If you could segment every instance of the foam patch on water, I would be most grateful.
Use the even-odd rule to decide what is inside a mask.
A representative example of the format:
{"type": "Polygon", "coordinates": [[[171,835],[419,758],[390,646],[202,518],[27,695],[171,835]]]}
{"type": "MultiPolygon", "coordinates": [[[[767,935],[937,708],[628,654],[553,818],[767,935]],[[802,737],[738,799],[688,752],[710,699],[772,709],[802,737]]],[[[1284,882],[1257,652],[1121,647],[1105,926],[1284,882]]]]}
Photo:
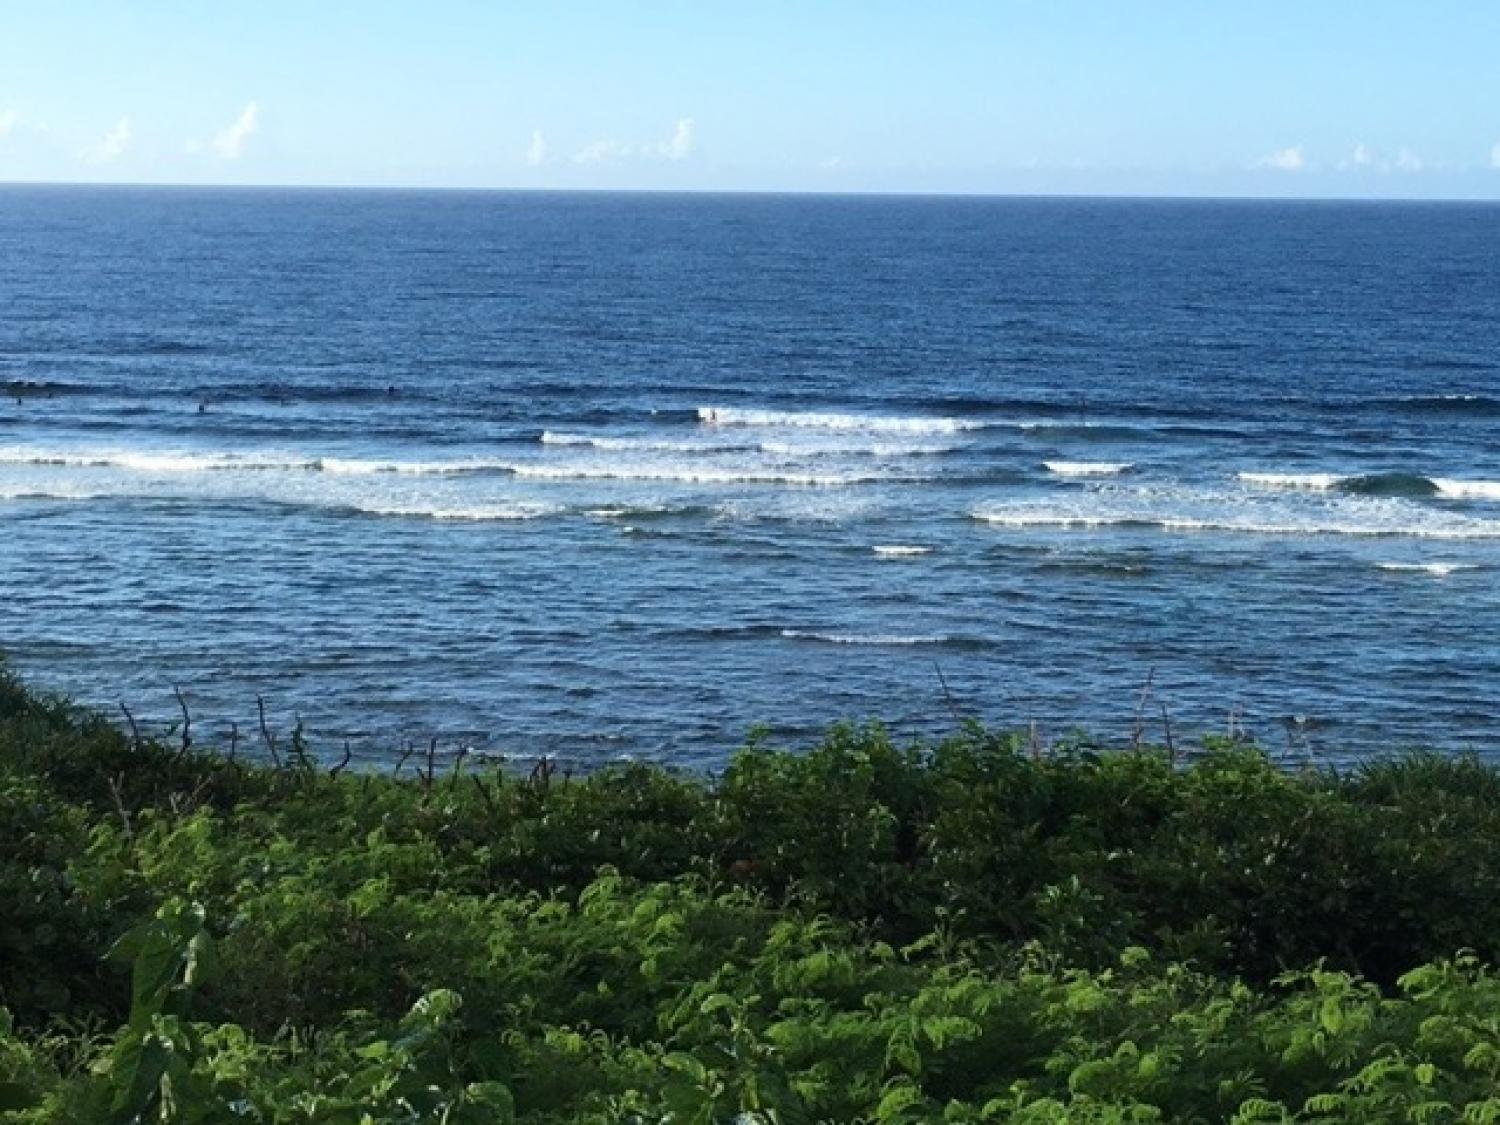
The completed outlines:
{"type": "Polygon", "coordinates": [[[1500,481],[1464,480],[1441,478],[1434,478],[1433,482],[1440,496],[1451,498],[1500,500],[1500,481]]]}
{"type": "Polygon", "coordinates": [[[748,465],[744,467],[718,468],[667,462],[637,462],[509,463],[504,468],[518,477],[545,480],[606,480],[728,486],[745,484],[817,487],[837,487],[869,483],[910,483],[923,478],[901,477],[876,473],[816,473],[748,465]]]}
{"type": "Polygon", "coordinates": [[[1246,484],[1265,488],[1325,491],[1333,489],[1349,478],[1347,474],[1322,473],[1300,474],[1258,472],[1239,472],[1236,478],[1246,484]]]}
{"type": "Polygon", "coordinates": [[[1084,477],[1113,476],[1122,474],[1133,468],[1133,462],[1093,462],[1045,461],[1042,466],[1053,474],[1066,477],[1084,477]]]}
{"type": "Polygon", "coordinates": [[[661,452],[708,455],[729,452],[753,451],[757,448],[754,444],[670,439],[630,436],[625,437],[544,431],[539,440],[542,445],[578,448],[591,448],[606,451],[626,451],[661,452]]]}
{"type": "Polygon", "coordinates": [[[1337,536],[1464,540],[1500,540],[1500,520],[1472,517],[1406,497],[1380,496],[1318,490],[1315,496],[1222,492],[1179,487],[1111,488],[1079,495],[1069,501],[1021,500],[976,506],[969,514],[976,520],[999,527],[1074,530],[1115,528],[1179,532],[1206,532],[1298,536],[1337,536]]]}
{"type": "Polygon", "coordinates": [[[1426,476],[1414,473],[1392,472],[1361,474],[1316,473],[1302,474],[1257,472],[1242,472],[1236,475],[1242,483],[1261,488],[1292,490],[1325,491],[1338,490],[1369,495],[1414,496],[1433,496],[1449,499],[1500,500],[1500,481],[1474,480],[1426,476]]]}
{"type": "Polygon", "coordinates": [[[437,475],[441,476],[510,471],[507,463],[475,458],[444,461],[401,461],[322,457],[310,461],[306,467],[331,474],[353,476],[383,474],[406,475],[437,475]]]}
{"type": "Polygon", "coordinates": [[[1445,577],[1455,573],[1480,569],[1478,564],[1436,562],[1423,563],[1380,562],[1376,564],[1377,568],[1388,572],[1407,573],[1420,573],[1438,577],[1445,577]]]}
{"type": "Polygon", "coordinates": [[[791,629],[781,629],[781,636],[787,639],[811,641],[840,645],[861,646],[887,646],[902,647],[940,645],[948,643],[952,639],[945,635],[903,634],[874,634],[836,633],[791,629]]]}
{"type": "Polygon", "coordinates": [[[285,470],[314,468],[314,462],[290,454],[271,452],[209,452],[178,450],[73,450],[53,451],[11,447],[0,450],[0,465],[79,468],[114,468],[150,474],[181,474],[203,472],[285,470]]]}
{"type": "Polygon", "coordinates": [[[367,515],[413,518],[455,522],[503,522],[531,520],[555,514],[560,510],[554,506],[535,504],[499,504],[447,507],[425,506],[417,504],[353,504],[353,509],[367,515]]]}
{"type": "Polygon", "coordinates": [[[876,557],[895,558],[924,556],[932,553],[933,548],[927,546],[891,544],[893,545],[876,545],[871,548],[876,557]]]}
{"type": "Polygon", "coordinates": [[[910,416],[880,416],[844,413],[759,410],[719,407],[699,407],[696,413],[701,423],[712,426],[804,428],[843,431],[889,432],[923,434],[954,433],[985,428],[983,422],[945,417],[910,416]]]}
{"type": "Polygon", "coordinates": [[[56,490],[20,487],[9,489],[0,489],[0,501],[61,501],[74,502],[113,498],[116,494],[106,492],[90,491],[56,490]]]}

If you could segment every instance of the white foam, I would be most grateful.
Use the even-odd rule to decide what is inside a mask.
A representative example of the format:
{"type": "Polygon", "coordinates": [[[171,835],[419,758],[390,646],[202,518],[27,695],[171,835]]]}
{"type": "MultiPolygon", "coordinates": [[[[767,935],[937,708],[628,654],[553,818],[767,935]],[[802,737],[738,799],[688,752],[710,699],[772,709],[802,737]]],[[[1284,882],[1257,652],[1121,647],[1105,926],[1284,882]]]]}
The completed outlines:
{"type": "Polygon", "coordinates": [[[116,494],[106,492],[39,489],[35,488],[18,487],[11,489],[0,489],[0,501],[85,501],[110,498],[116,494]]]}
{"type": "Polygon", "coordinates": [[[747,447],[736,446],[721,442],[707,442],[700,440],[674,440],[640,437],[617,437],[544,431],[539,439],[542,444],[566,447],[584,447],[610,451],[674,452],[689,454],[709,454],[742,450],[747,447]]]}
{"type": "Polygon", "coordinates": [[[309,462],[306,467],[335,475],[363,475],[384,474],[407,475],[458,475],[509,470],[509,464],[476,458],[442,461],[395,461],[322,457],[309,462]]]}
{"type": "Polygon", "coordinates": [[[636,462],[632,463],[573,463],[569,464],[511,463],[503,467],[518,477],[548,480],[610,480],[677,483],[707,485],[765,484],[819,487],[835,487],[874,482],[910,482],[917,478],[865,473],[814,473],[778,470],[773,468],[713,468],[667,463],[636,462]]]}
{"type": "Polygon", "coordinates": [[[850,431],[916,433],[954,433],[983,428],[984,423],[944,417],[906,416],[901,417],[819,412],[802,412],[710,407],[700,407],[696,412],[701,423],[720,426],[802,428],[850,431]]]}
{"type": "Polygon", "coordinates": [[[933,645],[947,643],[949,638],[943,635],[877,634],[850,634],[788,629],[782,629],[781,636],[788,639],[811,640],[840,645],[869,646],[910,646],[933,645]]]}
{"type": "Polygon", "coordinates": [[[0,464],[81,468],[116,468],[151,474],[175,474],[245,470],[305,469],[313,466],[311,461],[284,453],[268,452],[203,452],[180,450],[74,450],[52,451],[13,447],[0,450],[0,464]]]}
{"type": "Polygon", "coordinates": [[[762,442],[756,447],[760,452],[775,456],[802,457],[833,455],[859,455],[881,457],[932,456],[955,451],[959,446],[952,444],[919,443],[884,441],[835,440],[831,441],[780,441],[774,440],[762,442]]]}
{"type": "Polygon", "coordinates": [[[933,548],[928,546],[912,545],[876,545],[871,548],[875,556],[888,558],[921,556],[932,553],[933,548]]]}
{"type": "Polygon", "coordinates": [[[1108,476],[1123,474],[1133,467],[1133,463],[1119,462],[1082,462],[1046,461],[1042,465],[1050,472],[1060,476],[1073,477],[1108,476]]]}
{"type": "Polygon", "coordinates": [[[1456,572],[1480,569],[1477,564],[1450,563],[1415,563],[1381,562],[1376,564],[1379,569],[1392,572],[1423,573],[1438,577],[1445,577],[1456,572]]]}
{"type": "Polygon", "coordinates": [[[1239,506],[1219,500],[1187,496],[1177,498],[1168,510],[1148,498],[1128,497],[1090,508],[1060,508],[1027,503],[974,509],[970,514],[973,519],[1000,527],[1066,530],[1074,529],[1131,528],[1175,532],[1204,532],[1290,536],[1333,536],[1401,538],[1444,540],[1500,540],[1500,521],[1449,517],[1423,510],[1404,501],[1352,499],[1332,503],[1322,502],[1309,509],[1284,504],[1239,506]]]}
{"type": "Polygon", "coordinates": [[[1433,482],[1440,496],[1451,498],[1500,500],[1500,481],[1462,480],[1443,478],[1435,478],[1433,482]]]}
{"type": "Polygon", "coordinates": [[[419,505],[380,505],[359,503],[354,505],[355,509],[368,515],[420,518],[442,521],[481,522],[495,522],[529,520],[539,518],[556,513],[559,509],[553,506],[533,504],[483,505],[464,507],[431,507],[419,505]]]}
{"type": "Polygon", "coordinates": [[[1236,478],[1247,484],[1267,488],[1321,491],[1327,491],[1336,488],[1343,482],[1351,478],[1345,474],[1320,473],[1308,474],[1293,474],[1254,472],[1239,472],[1236,478]]]}

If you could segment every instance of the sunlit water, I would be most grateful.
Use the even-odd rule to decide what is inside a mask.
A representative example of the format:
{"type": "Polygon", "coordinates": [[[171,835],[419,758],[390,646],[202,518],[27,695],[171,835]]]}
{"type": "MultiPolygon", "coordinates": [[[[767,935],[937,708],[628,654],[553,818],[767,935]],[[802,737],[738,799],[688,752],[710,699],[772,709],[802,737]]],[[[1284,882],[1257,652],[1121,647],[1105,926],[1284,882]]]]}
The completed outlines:
{"type": "Polygon", "coordinates": [[[1180,739],[1236,721],[1271,745],[1329,758],[1422,743],[1492,752],[1500,716],[1500,209],[1476,206],[293,192],[3,188],[0,201],[0,645],[31,682],[162,722],[181,684],[202,732],[254,726],[257,693],[280,726],[302,717],[315,740],[386,757],[406,738],[595,761],[626,755],[712,766],[762,722],[780,743],[803,743],[834,719],[879,716],[903,734],[951,730],[956,710],[1056,737],[1073,728],[1128,739],[1149,677],[1148,735],[1160,737],[1164,707],[1180,739]]]}

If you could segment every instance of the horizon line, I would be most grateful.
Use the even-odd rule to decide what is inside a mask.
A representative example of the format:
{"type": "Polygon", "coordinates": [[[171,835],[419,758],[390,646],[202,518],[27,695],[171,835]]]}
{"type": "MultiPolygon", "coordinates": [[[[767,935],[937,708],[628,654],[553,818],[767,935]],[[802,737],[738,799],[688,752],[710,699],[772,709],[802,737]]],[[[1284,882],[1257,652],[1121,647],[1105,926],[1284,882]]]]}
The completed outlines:
{"type": "Polygon", "coordinates": [[[871,188],[852,190],[804,188],[547,187],[336,183],[240,183],[177,181],[0,180],[0,191],[18,188],[119,190],[420,193],[447,194],[725,196],[1002,200],[1071,200],[1090,201],[1401,204],[1500,204],[1500,196],[1423,196],[1257,195],[1238,193],[1181,193],[1054,191],[1050,192],[910,190],[871,188]]]}

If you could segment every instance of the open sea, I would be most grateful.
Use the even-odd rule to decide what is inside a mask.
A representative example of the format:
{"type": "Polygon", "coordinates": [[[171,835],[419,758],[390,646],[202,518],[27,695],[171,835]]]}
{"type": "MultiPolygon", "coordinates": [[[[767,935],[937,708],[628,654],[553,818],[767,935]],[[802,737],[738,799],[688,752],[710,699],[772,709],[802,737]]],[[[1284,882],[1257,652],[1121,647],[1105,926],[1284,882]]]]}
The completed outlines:
{"type": "Polygon", "coordinates": [[[159,726],[175,716],[180,685],[201,739],[235,724],[252,741],[258,694],[283,732],[300,716],[314,744],[388,762],[406,739],[590,764],[626,756],[713,768],[760,723],[775,745],[806,745],[834,720],[879,717],[901,736],[951,731],[959,713],[1054,740],[1078,729],[1125,743],[1140,716],[1151,739],[1243,730],[1295,760],[1343,761],[1419,744],[1500,756],[1500,207],[1487,205],[63,188],[0,187],[0,647],[30,683],[159,726]]]}

